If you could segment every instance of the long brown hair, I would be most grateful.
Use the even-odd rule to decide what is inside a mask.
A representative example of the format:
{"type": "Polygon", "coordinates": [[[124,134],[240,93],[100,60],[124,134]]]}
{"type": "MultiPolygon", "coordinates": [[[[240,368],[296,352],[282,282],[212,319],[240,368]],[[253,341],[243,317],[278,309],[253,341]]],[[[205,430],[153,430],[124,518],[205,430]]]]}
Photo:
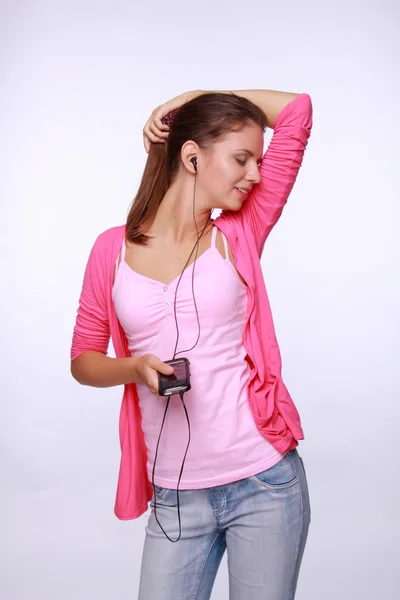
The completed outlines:
{"type": "Polygon", "coordinates": [[[150,149],[137,195],[134,199],[127,218],[126,231],[127,240],[140,244],[146,245],[150,238],[143,232],[145,224],[150,226],[154,219],[161,202],[178,171],[180,163],[180,152],[184,143],[189,140],[193,140],[202,148],[206,148],[224,135],[231,131],[239,129],[252,122],[258,125],[264,131],[266,127],[266,116],[260,108],[246,99],[235,94],[207,93],[197,97],[183,105],[177,113],[170,127],[168,139],[163,143],[151,143],[150,149]]]}

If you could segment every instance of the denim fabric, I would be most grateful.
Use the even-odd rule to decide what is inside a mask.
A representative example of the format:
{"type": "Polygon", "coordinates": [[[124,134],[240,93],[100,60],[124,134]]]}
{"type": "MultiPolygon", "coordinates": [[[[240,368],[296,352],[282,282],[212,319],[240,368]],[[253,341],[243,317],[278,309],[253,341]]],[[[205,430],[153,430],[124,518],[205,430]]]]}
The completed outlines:
{"type": "MultiPolygon", "coordinates": [[[[296,448],[286,454],[276,465],[256,475],[225,485],[196,490],[184,490],[179,492],[182,528],[182,535],[178,542],[172,543],[163,534],[155,518],[153,507],[149,517],[143,553],[139,593],[139,600],[209,600],[217,571],[223,555],[226,549],[229,575],[229,600],[293,600],[310,523],[310,506],[306,476],[303,462],[296,448]]],[[[157,517],[171,539],[177,539],[179,531],[176,501],[176,491],[157,487],[157,517]]]]}

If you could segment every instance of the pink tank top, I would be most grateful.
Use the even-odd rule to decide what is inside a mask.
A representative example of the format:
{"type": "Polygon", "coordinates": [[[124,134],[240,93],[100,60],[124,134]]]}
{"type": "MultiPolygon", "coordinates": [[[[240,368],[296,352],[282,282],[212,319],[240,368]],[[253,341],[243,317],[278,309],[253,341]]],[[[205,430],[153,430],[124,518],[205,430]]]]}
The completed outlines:
{"type": "MultiPolygon", "coordinates": [[[[226,238],[222,233],[226,258],[222,257],[215,243],[218,228],[213,227],[211,247],[199,256],[195,264],[194,289],[201,330],[199,341],[193,350],[176,355],[188,358],[191,364],[191,390],[183,395],[191,424],[191,440],[180,484],[180,489],[198,489],[224,484],[251,476],[276,464],[283,456],[257,431],[247,398],[247,383],[250,371],[242,341],[246,318],[247,290],[229,259],[226,238]]],[[[177,334],[174,313],[174,296],[179,277],[167,285],[137,273],[125,262],[125,240],[121,250],[121,260],[115,278],[112,295],[118,318],[126,334],[131,355],[156,354],[162,361],[172,359],[177,334]]],[[[179,395],[173,395],[170,402],[158,452],[155,475],[155,485],[175,489],[188,440],[188,428],[185,414],[179,395]]],[[[150,481],[158,437],[167,399],[154,396],[144,384],[136,384],[142,416],[142,426],[148,453],[147,469],[150,481]]],[[[192,264],[185,270],[178,288],[176,310],[179,328],[178,352],[193,347],[198,335],[198,325],[192,295],[192,264]]]]}

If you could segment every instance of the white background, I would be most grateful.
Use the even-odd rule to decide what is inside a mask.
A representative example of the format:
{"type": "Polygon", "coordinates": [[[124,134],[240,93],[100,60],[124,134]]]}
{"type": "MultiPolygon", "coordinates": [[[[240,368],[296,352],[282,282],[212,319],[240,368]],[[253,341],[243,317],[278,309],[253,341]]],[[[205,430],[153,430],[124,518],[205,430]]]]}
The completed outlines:
{"type": "MultiPolygon", "coordinates": [[[[265,246],[263,265],[283,360],[283,376],[302,417],[306,438],[298,448],[306,464],[312,504],[312,522],[295,600],[393,600],[398,597],[397,581],[400,496],[398,483],[399,371],[399,64],[400,9],[397,1],[274,2],[202,1],[137,2],[2,0],[0,20],[1,60],[1,332],[1,463],[0,467],[1,594],[2,600],[114,600],[136,597],[146,516],[125,523],[116,519],[113,510],[119,462],[118,419],[122,388],[94,389],[78,385],[69,374],[69,349],[85,264],[96,236],[106,228],[123,223],[139,183],[146,157],[142,144],[142,127],[155,106],[186,90],[264,88],[311,94],[314,107],[314,128],[297,182],[282,217],[265,246]]],[[[211,598],[228,599],[227,569],[224,559],[211,598]]]]}

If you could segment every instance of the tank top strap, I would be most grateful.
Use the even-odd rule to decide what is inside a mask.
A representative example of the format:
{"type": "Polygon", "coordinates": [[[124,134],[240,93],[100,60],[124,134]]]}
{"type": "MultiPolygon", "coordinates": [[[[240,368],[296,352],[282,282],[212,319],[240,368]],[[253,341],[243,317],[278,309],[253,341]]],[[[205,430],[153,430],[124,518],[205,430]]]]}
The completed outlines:
{"type": "Polygon", "coordinates": [[[120,253],[120,258],[121,258],[120,262],[121,262],[125,259],[126,247],[126,241],[125,236],[123,239],[121,248],[120,253]]]}
{"type": "Polygon", "coordinates": [[[213,227],[211,239],[211,248],[215,248],[216,246],[216,237],[218,230],[218,228],[214,225],[213,227]]]}
{"type": "Polygon", "coordinates": [[[225,253],[225,259],[229,261],[229,254],[227,240],[225,235],[221,230],[221,235],[223,240],[225,253]]]}
{"type": "Polygon", "coordinates": [[[216,247],[216,238],[218,231],[220,231],[224,246],[225,254],[225,261],[226,259],[229,263],[230,262],[229,258],[229,254],[227,241],[226,237],[222,231],[217,228],[219,227],[214,226],[213,228],[211,242],[211,247],[215,249],[216,247]]]}
{"type": "Polygon", "coordinates": [[[122,241],[122,243],[120,251],[118,254],[115,265],[114,276],[114,281],[115,279],[118,271],[121,264],[125,259],[126,247],[126,241],[125,236],[122,241]]]}

